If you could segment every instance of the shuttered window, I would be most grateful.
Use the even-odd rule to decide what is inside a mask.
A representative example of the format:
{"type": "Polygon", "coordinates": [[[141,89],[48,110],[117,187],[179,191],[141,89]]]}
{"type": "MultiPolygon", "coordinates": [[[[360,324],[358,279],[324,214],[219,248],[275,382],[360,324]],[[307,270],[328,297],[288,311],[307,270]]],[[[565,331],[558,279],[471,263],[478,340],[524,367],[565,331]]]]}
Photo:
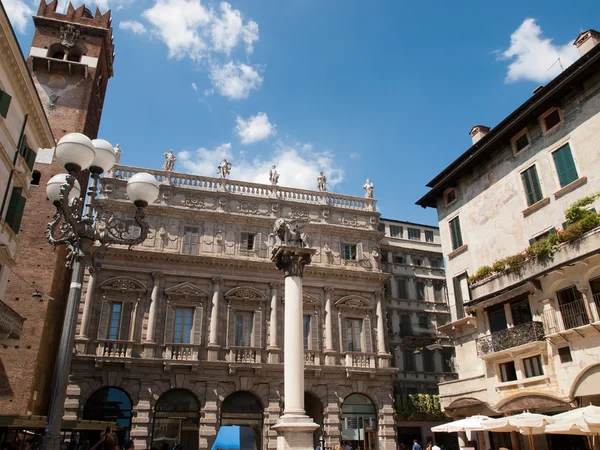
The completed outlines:
{"type": "Polygon", "coordinates": [[[534,165],[521,173],[521,176],[525,191],[527,200],[528,207],[540,201],[543,197],[541,189],[537,172],[536,166],[534,165]]]}
{"type": "Polygon", "coordinates": [[[185,254],[197,255],[198,251],[199,227],[184,227],[183,252],[185,254]]]}
{"type": "Polygon", "coordinates": [[[523,362],[525,370],[525,375],[527,379],[532,377],[544,375],[541,357],[542,356],[538,355],[533,357],[523,359],[523,362]]]}
{"type": "Polygon", "coordinates": [[[235,346],[249,347],[251,345],[251,341],[253,321],[253,313],[248,311],[238,311],[235,315],[235,346]]]}
{"type": "Polygon", "coordinates": [[[362,348],[361,344],[362,322],[360,319],[346,319],[346,350],[352,352],[360,352],[362,348]]]}
{"type": "Polygon", "coordinates": [[[180,344],[191,344],[194,313],[194,308],[176,308],[175,313],[175,319],[174,330],[173,343],[180,344]]]}
{"type": "Polygon", "coordinates": [[[22,187],[14,187],[12,191],[11,197],[8,205],[7,212],[5,217],[5,221],[16,235],[19,233],[22,218],[26,202],[26,198],[22,196],[22,187]]]}
{"type": "Polygon", "coordinates": [[[344,244],[343,249],[344,247],[344,258],[347,260],[356,260],[357,258],[357,246],[352,244],[344,244]]]}
{"type": "MultiPolygon", "coordinates": [[[[129,340],[130,324],[131,322],[132,302],[111,302],[107,308],[108,314],[108,327],[107,332],[103,338],[111,340],[129,340]]],[[[101,326],[99,331],[101,331],[102,325],[102,318],[101,320],[101,326]]]]}
{"type": "Polygon", "coordinates": [[[561,187],[564,187],[571,183],[579,178],[570,147],[571,146],[567,143],[556,151],[552,153],[556,169],[561,187]]]}
{"type": "Polygon", "coordinates": [[[9,107],[11,102],[11,96],[7,93],[1,90],[0,91],[0,116],[1,116],[6,119],[8,114],[9,107]]]}
{"type": "Polygon", "coordinates": [[[463,242],[460,224],[459,217],[456,217],[450,221],[449,224],[452,243],[452,249],[455,250],[462,246],[463,242]]]}
{"type": "Polygon", "coordinates": [[[255,242],[256,234],[252,233],[243,232],[242,234],[241,232],[241,249],[243,250],[247,250],[251,251],[255,249],[255,242]]]}

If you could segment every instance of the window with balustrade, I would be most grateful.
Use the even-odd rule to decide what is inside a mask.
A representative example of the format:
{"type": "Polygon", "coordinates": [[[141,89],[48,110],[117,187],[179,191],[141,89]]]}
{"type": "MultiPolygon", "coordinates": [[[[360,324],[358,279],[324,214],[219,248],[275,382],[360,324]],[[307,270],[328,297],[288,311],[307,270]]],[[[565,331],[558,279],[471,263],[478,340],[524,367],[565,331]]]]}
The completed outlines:
{"type": "Polygon", "coordinates": [[[164,293],[167,298],[164,334],[164,341],[167,346],[172,358],[183,359],[192,359],[191,347],[201,345],[203,337],[204,317],[205,306],[208,300],[209,293],[193,283],[183,282],[165,289],[164,293]]]}
{"type": "Polygon", "coordinates": [[[345,320],[345,338],[346,350],[352,352],[361,352],[363,347],[362,343],[363,339],[362,319],[349,319],[351,318],[345,320]]]}
{"type": "Polygon", "coordinates": [[[341,352],[351,352],[374,353],[374,348],[372,335],[373,331],[370,314],[372,310],[373,306],[370,301],[365,298],[358,296],[349,295],[337,300],[335,304],[339,312],[339,325],[342,339],[341,348],[341,352]]]}
{"type": "Polygon", "coordinates": [[[191,336],[193,324],[193,318],[194,312],[193,308],[175,308],[175,321],[173,343],[180,344],[191,344],[191,336]]]}
{"type": "Polygon", "coordinates": [[[557,291],[556,294],[559,306],[560,314],[565,329],[570,329],[582,326],[589,323],[587,312],[583,301],[583,297],[580,291],[579,292],[574,285],[567,288],[557,291]]]}
{"type": "Polygon", "coordinates": [[[112,302],[110,305],[110,314],[108,330],[106,338],[113,340],[129,340],[129,331],[131,319],[131,302],[112,302]]]}
{"type": "Polygon", "coordinates": [[[230,348],[250,348],[254,349],[252,354],[242,352],[235,355],[236,361],[247,362],[258,362],[257,355],[261,353],[257,349],[262,348],[263,344],[263,335],[264,321],[263,310],[266,297],[263,292],[251,287],[239,287],[229,291],[224,295],[227,302],[227,343],[230,348]]]}

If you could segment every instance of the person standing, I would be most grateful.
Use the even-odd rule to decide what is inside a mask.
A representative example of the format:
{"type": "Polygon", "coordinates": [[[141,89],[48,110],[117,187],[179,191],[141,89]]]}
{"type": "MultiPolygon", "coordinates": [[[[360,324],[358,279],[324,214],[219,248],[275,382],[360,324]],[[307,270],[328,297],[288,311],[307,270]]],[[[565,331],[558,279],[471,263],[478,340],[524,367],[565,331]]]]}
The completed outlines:
{"type": "Polygon", "coordinates": [[[412,447],[412,450],[422,450],[422,448],[420,444],[419,444],[417,439],[415,439],[412,447]]]}

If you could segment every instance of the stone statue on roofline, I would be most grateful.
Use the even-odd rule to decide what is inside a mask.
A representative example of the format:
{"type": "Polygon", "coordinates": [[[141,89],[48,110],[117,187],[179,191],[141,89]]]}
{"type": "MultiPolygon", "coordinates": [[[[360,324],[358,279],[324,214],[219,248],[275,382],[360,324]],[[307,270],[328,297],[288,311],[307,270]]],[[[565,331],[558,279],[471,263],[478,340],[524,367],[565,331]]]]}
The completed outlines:
{"type": "Polygon", "coordinates": [[[319,176],[317,178],[317,187],[319,191],[324,192],[327,190],[327,186],[326,185],[327,183],[327,179],[323,172],[320,172],[319,176]]]}
{"type": "Polygon", "coordinates": [[[274,186],[278,184],[278,182],[280,174],[277,172],[276,167],[277,166],[273,165],[269,172],[269,179],[272,185],[274,185],[274,186]]]}
{"type": "Polygon", "coordinates": [[[232,166],[231,162],[230,164],[226,159],[222,159],[224,160],[218,165],[217,170],[217,174],[218,174],[220,178],[227,178],[230,173],[232,166]]]}
{"type": "Polygon", "coordinates": [[[365,189],[365,193],[364,197],[368,199],[373,199],[374,197],[374,185],[367,177],[367,179],[364,185],[363,186],[364,191],[365,189]]]}
{"type": "Polygon", "coordinates": [[[174,165],[177,158],[176,157],[173,153],[172,149],[168,150],[170,151],[164,153],[165,161],[163,166],[163,170],[169,171],[173,171],[174,169],[174,165]]]}

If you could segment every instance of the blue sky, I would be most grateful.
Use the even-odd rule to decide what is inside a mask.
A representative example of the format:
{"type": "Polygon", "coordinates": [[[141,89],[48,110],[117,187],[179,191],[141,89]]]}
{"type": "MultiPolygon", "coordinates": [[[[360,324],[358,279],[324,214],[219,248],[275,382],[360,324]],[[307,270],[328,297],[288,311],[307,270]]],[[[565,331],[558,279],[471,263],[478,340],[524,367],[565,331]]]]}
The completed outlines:
{"type": "MultiPolygon", "coordinates": [[[[116,51],[115,76],[110,80],[99,136],[123,147],[123,164],[154,168],[162,167],[164,152],[172,148],[178,156],[176,171],[215,176],[217,163],[225,155],[233,164],[231,178],[266,182],[269,165],[277,163],[281,185],[315,189],[318,170],[326,171],[330,191],[363,196],[362,186],[368,176],[375,185],[375,198],[384,217],[435,224],[436,213],[413,205],[427,191],[425,184],[471,145],[469,130],[474,124],[495,125],[530,96],[533,89],[558,74],[559,64],[547,71],[560,55],[564,67],[577,58],[577,51],[571,44],[580,31],[600,27],[600,2],[581,1],[574,8],[563,1],[425,2],[330,0],[267,0],[216,2],[193,0],[99,0],[91,5],[112,8],[116,51]]],[[[30,44],[34,26],[29,16],[38,6],[29,0],[3,0],[25,52],[30,44]]]]}

